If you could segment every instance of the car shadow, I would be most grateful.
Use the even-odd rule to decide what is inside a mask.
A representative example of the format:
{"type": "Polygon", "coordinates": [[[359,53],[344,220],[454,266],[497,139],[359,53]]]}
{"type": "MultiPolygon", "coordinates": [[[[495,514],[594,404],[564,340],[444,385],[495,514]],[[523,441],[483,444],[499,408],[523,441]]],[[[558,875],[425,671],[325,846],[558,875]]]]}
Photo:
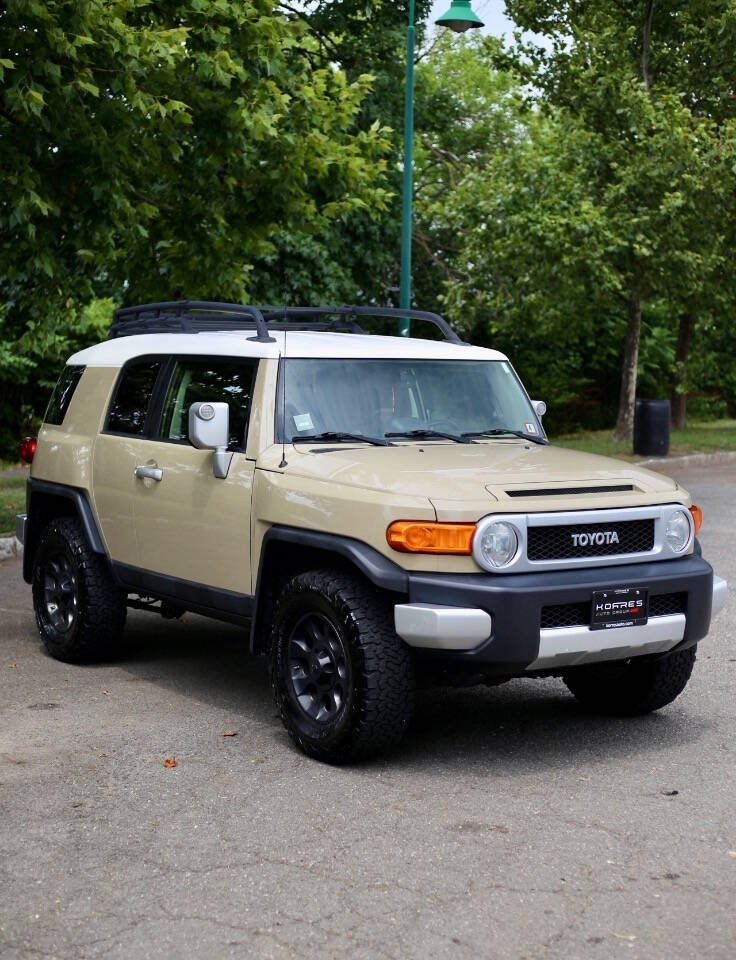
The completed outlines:
{"type": "Polygon", "coordinates": [[[568,770],[578,764],[588,769],[596,764],[698,741],[707,734],[708,721],[688,715],[685,701],[674,704],[660,712],[638,717],[605,717],[586,711],[575,700],[560,680],[550,678],[543,680],[515,680],[501,686],[458,689],[447,688],[423,691],[419,694],[412,725],[405,740],[394,755],[394,760],[432,766],[439,771],[444,767],[461,767],[466,775],[474,770],[485,776],[493,772],[521,776],[544,769],[568,770]]]}
{"type": "Polygon", "coordinates": [[[130,612],[122,645],[112,664],[130,674],[133,679],[149,682],[175,691],[204,704],[226,709],[238,715],[260,714],[264,718],[275,713],[269,686],[265,658],[252,658],[249,653],[249,633],[244,628],[188,614],[181,620],[168,621],[150,613],[130,612]]]}
{"type": "MultiPolygon", "coordinates": [[[[634,718],[602,717],[583,710],[558,679],[512,681],[497,687],[435,688],[418,691],[414,720],[402,744],[390,755],[367,764],[385,769],[421,767],[424,771],[440,775],[454,768],[484,776],[494,772],[519,776],[542,769],[569,769],[573,764],[589,765],[701,740],[707,733],[708,720],[688,714],[686,698],[658,713],[634,718]]],[[[250,658],[246,630],[189,615],[181,622],[164,621],[147,614],[132,613],[126,633],[125,644],[114,664],[138,680],[152,683],[194,699],[273,726],[274,749],[295,750],[283,731],[273,706],[264,658],[250,658]]]]}

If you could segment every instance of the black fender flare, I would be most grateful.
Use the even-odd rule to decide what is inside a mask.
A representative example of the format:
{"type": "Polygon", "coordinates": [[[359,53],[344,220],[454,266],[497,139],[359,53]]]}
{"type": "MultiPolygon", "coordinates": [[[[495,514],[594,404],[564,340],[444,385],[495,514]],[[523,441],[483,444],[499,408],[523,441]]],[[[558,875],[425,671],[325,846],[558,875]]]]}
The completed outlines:
{"type": "Polygon", "coordinates": [[[29,584],[32,579],[32,568],[36,545],[42,529],[44,513],[42,506],[44,498],[62,499],[70,502],[74,514],[79,518],[90,549],[95,553],[107,556],[107,552],[86,492],[78,488],[30,477],[27,482],[26,499],[27,524],[23,558],[23,578],[29,584]]]}
{"type": "Polygon", "coordinates": [[[250,646],[252,654],[260,651],[255,635],[264,615],[264,600],[268,585],[264,580],[264,566],[271,544],[278,543],[310,548],[326,554],[332,554],[346,560],[379,589],[408,596],[409,584],[408,572],[363,541],[340,535],[274,524],[265,534],[261,546],[256,585],[254,612],[251,623],[250,646]]]}

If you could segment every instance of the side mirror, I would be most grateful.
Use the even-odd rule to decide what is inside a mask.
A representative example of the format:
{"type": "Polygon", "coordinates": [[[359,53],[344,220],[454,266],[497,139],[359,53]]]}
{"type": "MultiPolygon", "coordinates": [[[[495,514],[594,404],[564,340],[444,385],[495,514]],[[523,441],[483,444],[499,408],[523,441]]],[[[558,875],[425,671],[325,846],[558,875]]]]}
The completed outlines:
{"type": "Polygon", "coordinates": [[[227,450],[229,438],[229,411],[228,404],[223,402],[196,402],[189,407],[189,439],[193,446],[199,449],[213,449],[213,475],[221,479],[227,478],[233,454],[227,450]]]}
{"type": "Polygon", "coordinates": [[[547,409],[546,403],[542,400],[532,400],[533,408],[540,421],[545,414],[547,409]]]}

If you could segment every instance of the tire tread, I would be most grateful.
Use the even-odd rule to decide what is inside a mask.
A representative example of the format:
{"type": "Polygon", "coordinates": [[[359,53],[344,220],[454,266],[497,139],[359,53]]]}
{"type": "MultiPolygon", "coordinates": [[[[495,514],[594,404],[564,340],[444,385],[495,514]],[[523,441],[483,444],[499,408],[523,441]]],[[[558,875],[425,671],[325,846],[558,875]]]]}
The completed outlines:
{"type": "Polygon", "coordinates": [[[395,633],[391,604],[372,584],[340,570],[316,570],[298,575],[287,584],[279,599],[271,636],[272,690],[282,720],[291,738],[302,751],[315,758],[334,763],[352,762],[386,752],[397,745],[408,727],[414,704],[414,662],[411,650],[395,633]],[[290,717],[288,698],[281,687],[276,659],[280,622],[279,612],[288,609],[289,604],[310,593],[321,595],[331,603],[341,625],[351,637],[357,667],[355,680],[358,685],[357,709],[345,737],[337,743],[320,743],[300,732],[290,717]]]}
{"type": "Polygon", "coordinates": [[[587,708],[599,713],[618,715],[640,715],[658,710],[674,701],[684,690],[690,678],[696,658],[696,645],[667,655],[659,659],[630,664],[628,673],[621,677],[606,681],[597,671],[589,672],[587,668],[569,671],[563,678],[570,692],[587,708]]]}
{"type": "Polygon", "coordinates": [[[127,612],[125,595],[114,581],[104,558],[91,550],[80,522],[76,518],[62,517],[51,521],[42,532],[34,562],[33,583],[34,605],[38,630],[49,654],[55,658],[70,663],[82,663],[102,659],[112,651],[120,639],[124,628],[127,612]],[[39,615],[37,595],[39,571],[38,562],[47,546],[55,538],[65,541],[77,565],[80,596],[78,618],[72,636],[55,638],[39,615]]]}

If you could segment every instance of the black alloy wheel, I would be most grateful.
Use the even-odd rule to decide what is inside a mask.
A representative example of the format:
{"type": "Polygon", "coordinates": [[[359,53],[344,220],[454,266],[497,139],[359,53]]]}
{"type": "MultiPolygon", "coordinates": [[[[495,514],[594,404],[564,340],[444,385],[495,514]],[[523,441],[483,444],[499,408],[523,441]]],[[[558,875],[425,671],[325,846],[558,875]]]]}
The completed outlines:
{"type": "Polygon", "coordinates": [[[68,633],[73,627],[77,616],[79,595],[76,572],[71,557],[64,552],[58,552],[45,556],[41,575],[43,584],[43,604],[39,613],[58,634],[68,633]]]}
{"type": "Polygon", "coordinates": [[[301,617],[293,627],[288,644],[287,669],[289,695],[298,709],[304,712],[311,721],[318,723],[335,722],[345,705],[349,681],[349,664],[341,638],[334,625],[322,613],[313,612],[301,617]]]}
{"type": "Polygon", "coordinates": [[[309,756],[330,763],[351,762],[384,753],[396,746],[406,732],[413,708],[415,680],[413,651],[396,635],[391,599],[359,576],[346,570],[318,569],[298,574],[284,586],[277,601],[270,636],[270,672],[273,695],[283,723],[295,744],[309,756]]]}

